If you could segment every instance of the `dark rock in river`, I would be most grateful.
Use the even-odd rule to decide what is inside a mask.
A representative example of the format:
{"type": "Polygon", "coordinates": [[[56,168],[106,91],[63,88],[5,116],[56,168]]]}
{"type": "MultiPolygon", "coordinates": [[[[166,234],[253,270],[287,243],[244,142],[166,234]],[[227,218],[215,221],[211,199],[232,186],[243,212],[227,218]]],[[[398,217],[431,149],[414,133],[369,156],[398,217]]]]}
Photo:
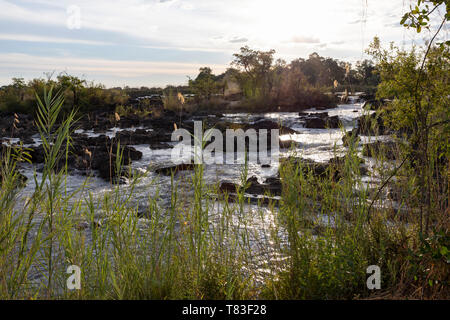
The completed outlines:
{"type": "Polygon", "coordinates": [[[383,156],[387,159],[389,160],[393,160],[397,159],[398,151],[398,147],[396,143],[392,141],[377,141],[375,142],[363,145],[362,155],[369,157],[374,157],[383,156]]]}
{"type": "Polygon", "coordinates": [[[353,138],[353,142],[356,146],[360,141],[360,137],[358,135],[358,130],[359,129],[355,128],[350,131],[346,131],[343,137],[342,136],[343,145],[347,147],[349,146],[353,138]]]}
{"type": "MultiPolygon", "coordinates": [[[[153,144],[161,142],[166,142],[171,140],[171,132],[167,132],[163,130],[159,129],[154,131],[147,131],[142,129],[138,129],[134,131],[130,130],[125,130],[117,133],[115,139],[119,141],[123,145],[130,145],[149,144],[153,144]]],[[[172,125],[172,131],[173,129],[173,123],[172,125]]]]}
{"type": "MultiPolygon", "coordinates": [[[[297,168],[301,168],[301,170],[305,175],[311,172],[314,176],[322,178],[326,178],[330,177],[334,180],[338,180],[342,177],[341,171],[345,163],[346,159],[345,157],[336,157],[329,160],[329,162],[325,163],[316,162],[312,160],[308,159],[293,157],[288,157],[290,158],[281,159],[280,164],[280,169],[284,171],[284,167],[289,165],[293,169],[297,168]]],[[[363,175],[367,173],[367,168],[363,166],[365,160],[361,159],[358,159],[359,163],[359,174],[363,175]]]]}
{"type": "Polygon", "coordinates": [[[326,119],[328,129],[329,128],[340,128],[338,127],[342,124],[341,123],[338,116],[331,116],[326,119]]]}
{"type": "Polygon", "coordinates": [[[30,159],[32,163],[43,163],[45,158],[45,154],[44,149],[42,145],[40,145],[40,146],[32,148],[29,151],[29,153],[31,157],[31,159],[30,159]]]}
{"type": "Polygon", "coordinates": [[[384,126],[384,122],[381,116],[376,113],[372,113],[372,114],[359,117],[357,121],[358,134],[370,136],[381,135],[390,134],[389,130],[384,126]]]}
{"type": "Polygon", "coordinates": [[[168,149],[172,149],[173,147],[174,146],[167,143],[161,142],[154,142],[150,144],[149,148],[153,150],[168,149]]]}
{"type": "Polygon", "coordinates": [[[241,129],[246,132],[249,129],[254,129],[258,133],[262,129],[266,129],[269,137],[272,129],[278,129],[280,135],[289,134],[294,134],[299,132],[291,128],[284,126],[280,126],[280,124],[276,122],[269,120],[264,120],[251,123],[246,124],[242,123],[237,123],[222,121],[215,124],[215,128],[220,130],[222,132],[226,132],[227,129],[232,129],[236,130],[241,129]]]}
{"type": "Polygon", "coordinates": [[[267,194],[274,195],[281,195],[282,188],[282,184],[280,179],[276,177],[272,177],[265,180],[264,183],[259,183],[257,178],[256,177],[252,177],[247,180],[248,188],[244,191],[247,193],[261,195],[267,194]]]}
{"type": "Polygon", "coordinates": [[[379,100],[373,99],[369,99],[371,100],[367,100],[363,103],[362,108],[366,110],[377,110],[381,107],[385,105],[389,101],[384,99],[379,100]]]}
{"type": "Polygon", "coordinates": [[[318,129],[333,128],[339,128],[340,122],[339,117],[337,116],[331,116],[331,117],[326,113],[320,113],[308,118],[305,119],[305,128],[314,128],[318,129]]]}
{"type": "Polygon", "coordinates": [[[117,155],[117,146],[109,149],[101,148],[90,149],[86,148],[83,150],[83,154],[78,153],[76,156],[76,163],[77,169],[96,170],[98,171],[100,177],[107,181],[111,181],[115,183],[127,183],[129,176],[129,170],[124,167],[131,164],[135,160],[140,160],[142,157],[142,153],[134,148],[126,146],[121,149],[121,168],[120,173],[116,165],[117,155]]]}
{"type": "Polygon", "coordinates": [[[220,184],[219,189],[221,192],[234,193],[237,191],[237,185],[231,182],[230,182],[225,181],[220,184]]]}
{"type": "Polygon", "coordinates": [[[32,115],[16,113],[6,113],[2,112],[4,113],[0,113],[0,136],[9,137],[15,137],[19,138],[23,141],[27,138],[29,138],[38,132],[34,124],[34,119],[32,115]]]}
{"type": "Polygon", "coordinates": [[[292,140],[279,140],[279,144],[280,148],[285,149],[290,149],[299,144],[296,141],[292,140]]]}
{"type": "Polygon", "coordinates": [[[327,119],[329,116],[328,112],[320,112],[318,113],[310,113],[309,116],[314,117],[318,117],[322,119],[327,119]]]}
{"type": "Polygon", "coordinates": [[[323,129],[326,127],[326,123],[324,119],[317,117],[306,118],[305,128],[318,128],[323,129]]]}
{"type": "Polygon", "coordinates": [[[116,166],[113,162],[110,166],[109,162],[108,164],[101,167],[97,169],[100,177],[106,181],[109,181],[115,184],[127,184],[129,181],[129,171],[124,168],[123,167],[119,173],[116,166]]]}
{"type": "MultiPolygon", "coordinates": [[[[112,144],[108,137],[104,137],[103,143],[100,143],[101,139],[93,138],[78,138],[73,141],[68,157],[67,162],[69,169],[76,169],[88,174],[97,169],[100,177],[108,181],[116,180],[115,178],[117,173],[116,162],[118,144],[112,144]]],[[[122,166],[127,166],[133,161],[142,159],[142,153],[133,147],[127,146],[122,146],[120,152],[121,156],[122,166]]],[[[35,147],[30,150],[31,160],[34,163],[43,163],[45,159],[45,154],[42,145],[35,147]]],[[[64,156],[60,160],[57,164],[57,168],[64,167],[66,160],[64,156]]],[[[119,176],[125,176],[125,169],[123,169],[119,176]]]]}
{"type": "MultiPolygon", "coordinates": [[[[259,183],[257,177],[252,177],[247,180],[245,190],[243,190],[245,194],[262,195],[267,195],[265,194],[273,195],[277,195],[277,196],[281,195],[282,187],[281,180],[276,177],[272,177],[265,180],[264,183],[259,183]]],[[[220,184],[219,189],[222,192],[233,194],[237,192],[239,185],[229,182],[224,181],[220,184]]]]}
{"type": "Polygon", "coordinates": [[[324,110],[336,107],[334,106],[316,106],[315,109],[318,110],[324,110]]]}
{"type": "Polygon", "coordinates": [[[157,168],[155,171],[156,173],[166,175],[168,176],[172,174],[172,172],[175,174],[180,171],[194,170],[196,165],[194,164],[189,163],[187,164],[181,163],[183,164],[175,165],[168,167],[157,168]]]}
{"type": "Polygon", "coordinates": [[[248,124],[244,126],[244,131],[248,129],[254,129],[257,131],[261,129],[265,129],[268,131],[268,135],[270,135],[270,130],[275,129],[281,130],[279,132],[280,135],[289,134],[293,134],[298,133],[297,131],[288,127],[282,126],[281,127],[279,123],[272,121],[268,120],[264,120],[252,124],[248,124]]]}

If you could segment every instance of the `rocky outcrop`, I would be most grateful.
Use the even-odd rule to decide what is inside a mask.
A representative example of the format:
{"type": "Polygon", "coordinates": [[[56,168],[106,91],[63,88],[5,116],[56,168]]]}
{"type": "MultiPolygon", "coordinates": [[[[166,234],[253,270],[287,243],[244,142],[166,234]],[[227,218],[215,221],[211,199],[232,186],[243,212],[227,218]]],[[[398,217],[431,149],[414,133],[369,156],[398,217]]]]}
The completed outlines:
{"type": "MultiPolygon", "coordinates": [[[[100,177],[108,181],[116,180],[118,168],[116,168],[118,143],[113,143],[108,137],[103,136],[104,142],[100,144],[101,138],[74,139],[68,156],[67,163],[70,169],[74,169],[78,170],[82,173],[89,174],[95,169],[100,177]]],[[[122,166],[126,166],[137,160],[142,159],[142,153],[133,147],[127,146],[122,146],[120,152],[122,166]]],[[[45,155],[43,147],[41,146],[30,149],[31,161],[34,163],[43,163],[45,160],[45,155]]],[[[58,169],[64,167],[66,162],[65,157],[62,157],[57,165],[58,169]]],[[[122,169],[118,176],[126,176],[126,170],[122,169]]]]}
{"type": "Polygon", "coordinates": [[[33,143],[30,137],[38,132],[34,123],[34,118],[30,115],[26,114],[4,113],[0,113],[0,137],[14,137],[19,138],[26,143],[33,143]]]}

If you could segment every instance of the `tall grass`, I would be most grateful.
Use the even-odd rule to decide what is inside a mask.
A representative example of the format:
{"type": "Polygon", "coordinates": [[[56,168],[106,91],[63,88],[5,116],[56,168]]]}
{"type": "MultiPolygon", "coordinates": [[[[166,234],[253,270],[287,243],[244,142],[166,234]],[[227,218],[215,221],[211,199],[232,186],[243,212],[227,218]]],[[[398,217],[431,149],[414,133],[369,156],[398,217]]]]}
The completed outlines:
{"type": "MultiPolygon", "coordinates": [[[[267,204],[251,204],[246,195],[248,176],[247,165],[243,166],[241,182],[234,195],[220,193],[218,186],[205,184],[203,165],[198,165],[189,176],[172,173],[168,205],[161,205],[160,190],[149,193],[145,209],[134,201],[136,188],[143,178],[135,175],[128,185],[113,185],[112,190],[99,196],[89,189],[89,178],[74,192],[67,192],[67,157],[70,150],[70,135],[74,120],[72,114],[63,120],[58,117],[63,99],[50,91],[40,100],[37,121],[46,156],[42,175],[34,174],[35,191],[29,199],[21,197],[17,162],[24,157],[23,150],[6,149],[1,163],[0,220],[0,299],[234,299],[335,299],[366,298],[374,295],[366,286],[366,267],[375,264],[382,268],[382,293],[417,297],[417,292],[433,297],[447,297],[444,289],[448,279],[448,255],[445,251],[448,234],[434,234],[435,238],[420,239],[414,218],[404,223],[402,210],[393,211],[385,197],[369,212],[370,200],[374,192],[361,176],[359,153],[353,138],[344,160],[333,163],[325,175],[317,176],[309,166],[301,161],[285,160],[280,165],[282,192],[281,200],[273,199],[267,204]],[[68,290],[66,268],[75,264],[82,269],[81,290],[68,290]],[[434,266],[432,271],[423,271],[430,265],[434,266]]],[[[122,172],[120,144],[117,150],[116,176],[122,172]]],[[[400,190],[409,200],[411,182],[407,182],[400,190]]],[[[382,157],[376,167],[383,168],[385,164],[382,157]]],[[[436,216],[442,217],[442,212],[436,211],[436,216]]]]}

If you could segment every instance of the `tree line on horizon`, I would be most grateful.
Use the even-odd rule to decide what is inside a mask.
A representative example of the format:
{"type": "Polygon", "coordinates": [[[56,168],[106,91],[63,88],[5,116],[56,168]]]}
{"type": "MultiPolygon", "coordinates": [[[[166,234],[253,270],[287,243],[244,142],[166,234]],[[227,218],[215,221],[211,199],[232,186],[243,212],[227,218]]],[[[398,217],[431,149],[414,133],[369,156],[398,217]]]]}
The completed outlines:
{"type": "Polygon", "coordinates": [[[34,113],[36,105],[36,93],[41,94],[44,88],[53,86],[55,90],[64,92],[65,99],[64,111],[76,109],[82,112],[89,112],[103,110],[112,110],[119,106],[133,104],[136,98],[155,94],[166,95],[181,93],[195,95],[194,103],[210,103],[211,98],[225,93],[231,82],[240,88],[238,96],[250,104],[295,104],[304,106],[318,104],[326,104],[331,101],[325,93],[345,89],[350,91],[359,90],[374,92],[379,82],[379,76],[374,72],[375,66],[371,60],[364,60],[356,64],[354,69],[350,63],[330,58],[325,58],[313,52],[307,59],[299,58],[288,63],[282,59],[274,60],[275,50],[263,51],[251,49],[247,46],[241,48],[239,53],[234,54],[230,67],[223,74],[215,75],[209,67],[200,68],[198,75],[193,79],[189,79],[188,85],[180,86],[169,85],[164,88],[158,87],[149,88],[144,86],[137,88],[127,86],[123,87],[107,88],[103,85],[63,72],[54,77],[54,73],[45,73],[45,77],[35,78],[26,82],[24,78],[12,78],[11,84],[4,86],[0,88],[0,112],[34,113]]]}

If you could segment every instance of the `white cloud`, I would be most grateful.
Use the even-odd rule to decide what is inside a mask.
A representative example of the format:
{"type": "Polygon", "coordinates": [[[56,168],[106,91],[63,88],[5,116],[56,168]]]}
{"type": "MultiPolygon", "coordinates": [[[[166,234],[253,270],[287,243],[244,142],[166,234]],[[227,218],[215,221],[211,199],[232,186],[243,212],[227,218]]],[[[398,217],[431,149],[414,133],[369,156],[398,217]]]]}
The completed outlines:
{"type": "MultiPolygon", "coordinates": [[[[64,12],[68,6],[55,6],[54,2],[52,5],[53,7],[50,9],[46,7],[36,9],[36,8],[31,9],[24,6],[23,7],[4,0],[0,0],[0,16],[1,20],[8,21],[14,21],[49,25],[56,26],[63,26],[66,22],[66,18],[62,12],[64,12]]],[[[40,3],[45,4],[45,1],[37,1],[32,3],[38,4],[40,3]]]]}
{"type": "Polygon", "coordinates": [[[244,37],[234,37],[228,41],[231,43],[243,43],[248,42],[248,39],[244,37]]]}
{"type": "Polygon", "coordinates": [[[67,38],[53,37],[44,36],[28,34],[12,34],[0,33],[0,40],[6,40],[19,41],[32,42],[55,43],[72,43],[76,44],[99,45],[111,45],[114,43],[109,42],[78,39],[67,38]]]}
{"type": "MultiPolygon", "coordinates": [[[[80,39],[79,34],[89,34],[75,32],[73,38],[69,36],[55,37],[29,29],[20,34],[4,31],[0,35],[0,40],[19,40],[29,42],[105,45],[115,41],[114,36],[127,39],[127,46],[122,50],[137,50],[141,47],[188,51],[221,52],[231,56],[243,43],[257,49],[276,49],[278,57],[289,59],[306,56],[316,49],[320,54],[342,59],[360,59],[364,54],[364,49],[376,34],[385,42],[394,41],[401,43],[403,39],[422,40],[423,35],[394,26],[412,1],[396,0],[324,0],[320,1],[302,0],[231,0],[224,1],[214,0],[77,0],[23,0],[19,2],[0,0],[0,21],[25,26],[30,23],[55,29],[67,30],[67,7],[74,4],[81,8],[82,29],[96,31],[97,37],[103,30],[105,39],[92,38],[80,39]]],[[[92,60],[82,56],[61,58],[49,57],[49,61],[36,57],[38,64],[34,67],[23,57],[16,56],[16,60],[9,57],[9,66],[4,60],[0,61],[1,66],[23,68],[16,61],[23,61],[29,68],[50,68],[54,69],[69,68],[120,77],[152,73],[179,74],[190,74],[199,66],[191,64],[183,64],[181,55],[177,55],[180,64],[159,63],[143,61],[118,62],[114,60],[92,60]]]]}
{"type": "Polygon", "coordinates": [[[290,41],[290,42],[297,43],[320,43],[320,41],[318,38],[305,36],[294,36],[290,41]]]}
{"type": "MultiPolygon", "coordinates": [[[[391,15],[397,16],[399,21],[403,10],[403,0],[369,1],[353,0],[337,1],[333,0],[313,2],[309,0],[239,0],[220,1],[216,0],[175,0],[169,1],[119,0],[115,1],[103,0],[80,0],[75,4],[81,8],[82,27],[91,29],[114,32],[140,39],[150,45],[164,45],[168,47],[196,48],[230,50],[235,50],[244,39],[253,39],[248,41],[249,46],[272,47],[281,52],[288,38],[297,43],[318,43],[318,39],[327,43],[334,41],[347,41],[350,50],[364,38],[371,38],[377,33],[381,35],[385,33],[392,37],[391,29],[397,29],[395,36],[402,38],[403,29],[386,27],[386,16],[393,23],[391,15]],[[219,34],[229,41],[212,40],[219,34]],[[244,33],[246,37],[241,37],[234,39],[235,35],[244,33]],[[360,32],[363,23],[365,31],[360,32]]],[[[3,19],[32,22],[66,28],[67,7],[74,4],[72,0],[61,0],[57,2],[45,0],[29,1],[29,3],[42,4],[42,9],[29,8],[0,0],[0,17],[3,19]]]]}
{"type": "MultiPolygon", "coordinates": [[[[123,77],[128,77],[149,76],[157,74],[182,75],[194,75],[198,73],[198,69],[205,64],[195,63],[163,62],[135,61],[99,59],[88,59],[68,57],[43,57],[24,54],[0,54],[0,68],[11,68],[17,70],[30,70],[43,71],[52,70],[61,71],[65,70],[79,73],[109,75],[123,77]]],[[[222,72],[226,70],[226,65],[209,65],[216,72],[222,72]]]]}

